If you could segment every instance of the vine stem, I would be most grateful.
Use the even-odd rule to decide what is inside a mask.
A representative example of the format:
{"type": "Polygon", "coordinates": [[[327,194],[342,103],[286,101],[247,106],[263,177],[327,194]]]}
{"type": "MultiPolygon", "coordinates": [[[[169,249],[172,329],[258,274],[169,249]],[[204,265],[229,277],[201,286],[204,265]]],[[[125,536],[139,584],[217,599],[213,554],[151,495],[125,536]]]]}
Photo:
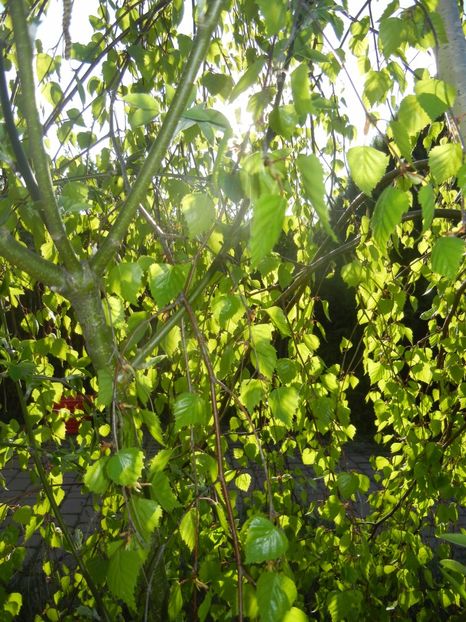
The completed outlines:
{"type": "Polygon", "coordinates": [[[233,513],[233,510],[225,477],[223,461],[223,452],[221,444],[221,429],[219,412],[217,406],[217,392],[216,387],[217,381],[208,352],[206,347],[204,338],[200,330],[193,310],[186,297],[183,296],[183,302],[197,341],[199,345],[202,359],[208,372],[210,392],[214,422],[215,443],[218,471],[218,476],[224,500],[233,546],[238,578],[238,618],[239,622],[244,621],[243,606],[243,587],[242,585],[243,573],[239,538],[233,513]]]}

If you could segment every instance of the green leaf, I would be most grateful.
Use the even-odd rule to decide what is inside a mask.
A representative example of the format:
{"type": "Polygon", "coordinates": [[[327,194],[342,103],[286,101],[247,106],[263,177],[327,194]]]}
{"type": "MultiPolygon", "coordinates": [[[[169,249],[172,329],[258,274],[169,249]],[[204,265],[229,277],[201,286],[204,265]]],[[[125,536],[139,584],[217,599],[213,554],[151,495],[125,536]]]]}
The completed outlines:
{"type": "Polygon", "coordinates": [[[267,324],[255,324],[247,331],[247,337],[251,336],[252,340],[251,357],[252,362],[256,369],[267,378],[271,379],[275,368],[277,357],[275,348],[271,344],[272,327],[267,324]]]}
{"type": "Polygon", "coordinates": [[[420,104],[429,116],[433,122],[440,116],[449,110],[453,106],[456,96],[455,88],[451,85],[437,79],[429,78],[430,79],[420,80],[416,83],[415,88],[416,96],[420,104]]]}
{"type": "Polygon", "coordinates": [[[398,188],[388,187],[382,193],[377,201],[371,221],[371,226],[375,240],[380,247],[384,247],[397,226],[401,222],[402,216],[409,208],[409,195],[398,188]]]}
{"type": "Polygon", "coordinates": [[[259,563],[270,560],[277,559],[285,554],[288,547],[288,541],[283,531],[276,527],[271,521],[264,517],[259,516],[255,516],[248,521],[243,529],[245,532],[245,545],[246,563],[259,563]]]}
{"type": "Polygon", "coordinates": [[[358,590],[349,590],[341,592],[334,592],[330,593],[327,601],[327,605],[331,618],[332,622],[341,622],[347,619],[348,612],[351,611],[352,619],[356,620],[359,616],[356,615],[361,611],[361,607],[363,600],[363,594],[358,590]]]}
{"type": "Polygon", "coordinates": [[[163,434],[159,417],[154,412],[147,410],[141,409],[139,412],[142,417],[143,421],[150,433],[153,438],[161,445],[165,445],[163,434]]]}
{"type": "Polygon", "coordinates": [[[436,273],[451,279],[456,277],[462,261],[465,248],[465,243],[462,239],[454,237],[443,237],[436,241],[432,251],[432,270],[436,273]]]}
{"type": "Polygon", "coordinates": [[[404,35],[405,25],[401,19],[394,17],[383,19],[380,23],[379,36],[385,57],[388,59],[396,52],[397,52],[400,46],[405,39],[405,33],[404,35]]]}
{"type": "Polygon", "coordinates": [[[156,471],[151,478],[151,497],[160,504],[164,511],[171,513],[176,508],[180,506],[180,504],[171,487],[167,475],[161,471],[156,471]]]}
{"type": "Polygon", "coordinates": [[[440,145],[432,148],[429,153],[429,167],[437,183],[441,183],[452,177],[456,176],[462,164],[462,149],[460,143],[447,143],[449,144],[440,145]]]}
{"type": "Polygon", "coordinates": [[[273,0],[273,3],[268,0],[256,0],[256,3],[259,7],[261,12],[264,17],[266,33],[270,36],[277,35],[282,30],[283,30],[286,24],[287,11],[288,7],[283,0],[273,0]]]}
{"type": "Polygon", "coordinates": [[[347,154],[348,163],[352,177],[357,186],[366,194],[370,195],[372,191],[383,177],[389,162],[389,157],[380,151],[370,146],[363,146],[361,147],[354,147],[349,150],[347,154]]]}
{"type": "Polygon", "coordinates": [[[466,547],[466,534],[452,533],[445,533],[440,536],[436,536],[451,543],[459,546],[466,547]]]}
{"type": "Polygon", "coordinates": [[[441,562],[440,563],[443,567],[466,576],[466,566],[459,562],[455,560],[451,559],[443,559],[439,561],[441,562]]]}
{"type": "Polygon", "coordinates": [[[260,576],[257,582],[256,594],[259,607],[261,622],[275,622],[282,621],[284,617],[290,609],[297,596],[297,591],[293,580],[284,574],[272,572],[264,572],[260,576]]]}
{"type": "Polygon", "coordinates": [[[99,494],[103,494],[107,489],[110,483],[106,473],[106,466],[108,461],[108,457],[102,457],[86,468],[83,480],[84,485],[88,488],[89,491],[99,494]]]}
{"type": "Polygon", "coordinates": [[[141,266],[137,263],[122,262],[113,267],[109,272],[108,281],[110,290],[119,295],[125,300],[135,305],[138,303],[138,295],[140,292],[143,273],[141,266]]]}
{"type": "Polygon", "coordinates": [[[160,308],[165,306],[182,292],[189,270],[189,264],[178,264],[174,265],[168,264],[152,264],[149,269],[148,278],[150,291],[155,301],[160,308]]]}
{"type": "Polygon", "coordinates": [[[407,161],[412,161],[412,151],[413,149],[408,131],[402,123],[398,121],[392,121],[390,124],[390,128],[392,133],[393,139],[401,154],[407,161]]]}
{"type": "Polygon", "coordinates": [[[305,117],[308,113],[312,112],[312,108],[310,96],[311,90],[309,75],[309,63],[303,62],[295,69],[291,75],[291,84],[294,106],[297,113],[301,118],[305,117]]]}
{"type": "Polygon", "coordinates": [[[297,158],[297,164],[300,174],[303,186],[304,196],[309,199],[319,218],[319,220],[325,231],[336,241],[336,237],[330,226],[328,207],[325,198],[326,195],[324,181],[324,174],[322,166],[318,158],[313,154],[307,156],[300,154],[297,158]]]}
{"type": "Polygon", "coordinates": [[[270,126],[277,135],[289,140],[293,135],[298,123],[298,119],[296,111],[293,105],[289,104],[290,105],[280,106],[273,109],[269,116],[269,122],[270,126]]]}
{"type": "Polygon", "coordinates": [[[424,234],[430,227],[432,223],[435,210],[435,194],[431,185],[427,184],[420,189],[418,193],[419,202],[420,202],[422,210],[422,216],[423,226],[422,230],[424,234]]]}
{"type": "Polygon", "coordinates": [[[133,550],[126,550],[122,545],[110,556],[107,577],[107,583],[110,590],[115,597],[122,600],[133,611],[137,610],[134,594],[139,575],[144,559],[140,552],[133,550]]]}
{"type": "Polygon", "coordinates": [[[132,494],[131,499],[132,509],[131,516],[133,523],[138,531],[147,542],[158,525],[162,517],[162,509],[160,505],[152,499],[146,499],[132,494]]]}
{"type": "Polygon", "coordinates": [[[126,448],[118,451],[109,458],[106,467],[106,471],[109,478],[116,483],[125,486],[135,486],[141,476],[144,463],[144,453],[136,448],[126,448]]]}
{"type": "Polygon", "coordinates": [[[197,513],[196,508],[191,508],[183,517],[180,524],[180,534],[183,541],[191,552],[194,550],[196,540],[197,524],[197,513]]]}
{"type": "Polygon", "coordinates": [[[130,112],[129,117],[129,123],[133,129],[146,124],[153,120],[158,114],[160,110],[159,102],[152,96],[146,93],[131,93],[122,98],[128,105],[135,109],[130,112]]]}
{"type": "Polygon", "coordinates": [[[224,131],[231,131],[231,126],[224,114],[214,109],[210,109],[199,106],[196,106],[183,113],[182,118],[197,122],[198,123],[207,123],[224,131]]]}
{"type": "Polygon", "coordinates": [[[340,472],[337,476],[337,483],[338,489],[342,498],[346,500],[351,498],[353,494],[357,491],[359,483],[359,479],[357,475],[350,473],[340,472]]]}
{"type": "Polygon", "coordinates": [[[289,429],[292,425],[293,417],[297,412],[299,400],[299,395],[297,391],[294,387],[279,387],[279,388],[272,390],[269,396],[269,403],[273,416],[283,422],[289,429]]]}
{"type": "Polygon", "coordinates": [[[265,394],[263,383],[262,381],[255,379],[246,379],[241,382],[240,389],[240,394],[239,396],[241,401],[250,413],[252,413],[254,409],[262,400],[265,394]]]}
{"type": "Polygon", "coordinates": [[[431,120],[429,116],[422,107],[419,101],[415,95],[409,95],[401,101],[398,112],[398,117],[399,121],[406,130],[409,136],[415,136],[430,123],[431,120]]]}
{"type": "Polygon", "coordinates": [[[169,598],[168,603],[168,614],[169,620],[176,622],[180,619],[180,614],[182,610],[183,606],[183,600],[181,587],[178,581],[175,581],[171,586],[169,598]]]}
{"type": "Polygon", "coordinates": [[[367,74],[364,89],[364,93],[371,105],[381,102],[385,99],[388,91],[393,83],[387,70],[383,70],[379,71],[370,70],[367,74]]]}
{"type": "Polygon", "coordinates": [[[114,394],[114,375],[112,371],[107,369],[101,369],[97,371],[98,381],[98,393],[96,403],[99,406],[109,406],[112,402],[114,394]]]}
{"type": "Polygon", "coordinates": [[[208,194],[204,193],[192,193],[184,196],[181,203],[181,209],[187,224],[190,238],[193,239],[209,230],[215,222],[216,216],[215,208],[212,200],[208,194]]]}
{"type": "Polygon", "coordinates": [[[177,397],[174,405],[175,431],[178,431],[185,427],[188,427],[192,425],[199,425],[203,426],[207,424],[208,413],[207,412],[207,406],[203,398],[197,394],[185,392],[181,394],[177,397]]]}
{"type": "Polygon", "coordinates": [[[308,622],[309,619],[305,612],[293,606],[285,615],[282,622],[308,622]]]}
{"type": "Polygon", "coordinates": [[[230,102],[233,102],[237,97],[251,86],[256,83],[259,75],[266,62],[266,57],[260,57],[252,63],[241,77],[233,89],[230,95],[230,102]]]}
{"type": "Polygon", "coordinates": [[[291,336],[290,327],[288,323],[284,312],[281,307],[274,306],[264,309],[271,319],[273,323],[283,336],[291,336]]]}
{"type": "Polygon", "coordinates": [[[259,263],[267,254],[271,252],[274,246],[279,239],[283,224],[286,206],[286,200],[280,196],[276,195],[263,195],[254,202],[250,241],[251,257],[252,264],[256,267],[259,263]]]}

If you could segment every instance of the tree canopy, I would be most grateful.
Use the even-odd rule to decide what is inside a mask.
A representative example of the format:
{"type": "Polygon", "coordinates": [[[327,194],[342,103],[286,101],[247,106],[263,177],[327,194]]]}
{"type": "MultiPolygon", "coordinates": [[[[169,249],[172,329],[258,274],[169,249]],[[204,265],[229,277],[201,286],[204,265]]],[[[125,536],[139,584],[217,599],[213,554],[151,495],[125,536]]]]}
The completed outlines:
{"type": "Polygon", "coordinates": [[[464,21],[454,0],[418,0],[411,5],[339,0],[201,0],[97,0],[81,4],[64,0],[59,21],[49,0],[12,0],[1,5],[0,374],[4,386],[0,430],[0,464],[31,468],[43,487],[36,499],[22,506],[1,503],[0,559],[5,571],[0,588],[3,617],[43,620],[257,620],[261,622],[464,619],[466,567],[449,555],[466,540],[456,526],[466,498],[465,247],[466,42],[464,21]],[[25,548],[34,532],[49,546],[69,553],[64,562],[44,562],[42,571],[57,588],[53,600],[28,605],[13,584],[25,561],[25,548]],[[85,538],[68,527],[60,510],[67,471],[80,473],[83,493],[94,495],[97,528],[85,538]],[[363,473],[345,468],[344,449],[357,438],[373,438],[374,483],[363,473]],[[89,40],[75,40],[76,24],[90,24],[89,40]],[[324,489],[317,502],[309,494],[319,481],[324,489]],[[362,110],[365,126],[354,120],[362,110]]]}

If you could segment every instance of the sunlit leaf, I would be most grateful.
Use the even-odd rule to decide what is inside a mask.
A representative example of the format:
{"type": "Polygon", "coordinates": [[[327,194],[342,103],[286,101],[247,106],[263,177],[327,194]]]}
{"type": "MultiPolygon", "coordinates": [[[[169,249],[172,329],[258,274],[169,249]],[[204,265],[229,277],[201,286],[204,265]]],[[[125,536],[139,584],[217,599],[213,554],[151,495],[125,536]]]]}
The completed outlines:
{"type": "Polygon", "coordinates": [[[297,391],[294,387],[279,387],[271,391],[268,398],[270,407],[272,412],[272,415],[282,422],[288,427],[292,425],[293,418],[297,411],[299,399],[299,395],[297,391]]]}
{"type": "Polygon", "coordinates": [[[230,101],[234,101],[239,95],[255,83],[266,62],[266,57],[260,57],[252,63],[241,77],[233,89],[230,95],[230,101]]]}
{"type": "Polygon", "coordinates": [[[133,550],[127,550],[122,545],[110,556],[107,576],[107,583],[110,590],[117,599],[122,599],[131,610],[136,611],[137,607],[135,599],[135,590],[139,575],[144,559],[139,551],[133,550]]]}
{"type": "Polygon", "coordinates": [[[348,150],[347,157],[352,178],[358,187],[366,194],[370,194],[382,178],[387,168],[389,160],[388,156],[380,151],[372,147],[366,146],[362,147],[354,147],[348,150]]]}
{"type": "Polygon", "coordinates": [[[108,461],[108,457],[102,457],[87,467],[84,475],[83,482],[89,491],[99,494],[103,494],[107,489],[110,483],[109,478],[106,473],[106,466],[108,461]]]}
{"type": "Polygon", "coordinates": [[[178,296],[183,289],[189,269],[189,265],[183,264],[172,265],[170,264],[157,264],[150,265],[148,276],[150,290],[153,297],[159,307],[163,307],[178,296]]]}
{"type": "Polygon", "coordinates": [[[268,572],[263,572],[258,579],[256,591],[260,614],[260,622],[274,622],[281,621],[290,609],[297,596],[297,592],[296,587],[292,579],[282,573],[268,572]]]}
{"type": "Polygon", "coordinates": [[[136,448],[126,448],[118,451],[109,458],[106,467],[106,472],[109,478],[116,483],[125,486],[134,486],[138,481],[141,476],[144,463],[144,453],[140,450],[136,448]]]}
{"type": "Polygon", "coordinates": [[[418,193],[419,201],[421,205],[422,211],[423,228],[423,232],[427,231],[430,227],[432,223],[435,210],[435,194],[431,185],[427,184],[420,189],[418,193]]]}
{"type": "Polygon", "coordinates": [[[446,144],[437,146],[432,148],[429,153],[429,166],[434,177],[437,183],[441,183],[456,175],[462,164],[463,155],[461,145],[458,143],[448,143],[446,144]]]}
{"type": "Polygon", "coordinates": [[[251,249],[251,259],[254,266],[257,266],[260,261],[269,253],[270,253],[278,240],[282,229],[286,206],[286,202],[283,197],[276,195],[264,195],[257,199],[253,205],[253,215],[251,227],[250,247],[251,249]]]}
{"type": "Polygon", "coordinates": [[[216,215],[215,208],[212,200],[207,193],[195,193],[186,195],[183,199],[181,205],[181,209],[187,224],[190,237],[194,238],[206,232],[214,224],[216,215]]]}
{"type": "Polygon", "coordinates": [[[196,533],[198,529],[197,522],[197,513],[195,508],[191,508],[183,517],[180,523],[180,534],[183,541],[187,546],[190,551],[193,551],[195,545],[196,539],[196,533]]]}
{"type": "Polygon", "coordinates": [[[335,235],[331,229],[329,219],[328,206],[325,198],[326,196],[324,181],[324,175],[322,165],[318,158],[313,154],[307,156],[300,154],[297,159],[297,164],[300,174],[303,186],[304,194],[310,201],[317,214],[319,221],[325,230],[332,238],[336,240],[335,235]]]}
{"type": "Polygon", "coordinates": [[[442,237],[436,241],[432,251],[432,270],[438,274],[450,278],[454,278],[457,274],[462,261],[465,249],[465,241],[459,238],[453,237],[442,237]]]}
{"type": "Polygon", "coordinates": [[[397,225],[400,224],[403,214],[407,212],[409,208],[409,197],[407,193],[393,187],[388,187],[382,193],[377,201],[371,221],[371,227],[376,241],[382,248],[387,243],[390,237],[394,232],[397,225]]]}

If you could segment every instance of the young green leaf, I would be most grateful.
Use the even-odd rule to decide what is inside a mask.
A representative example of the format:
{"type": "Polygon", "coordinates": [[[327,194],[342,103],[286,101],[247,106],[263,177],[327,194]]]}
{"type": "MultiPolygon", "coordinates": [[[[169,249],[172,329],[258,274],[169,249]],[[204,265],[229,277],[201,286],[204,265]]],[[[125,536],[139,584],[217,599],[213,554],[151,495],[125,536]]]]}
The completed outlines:
{"type": "Polygon", "coordinates": [[[277,35],[285,26],[288,12],[287,9],[287,5],[284,0],[275,0],[271,3],[270,0],[256,0],[256,2],[259,7],[264,19],[267,35],[272,36],[277,35]]]}
{"type": "Polygon", "coordinates": [[[83,480],[84,485],[93,493],[102,494],[106,491],[110,483],[110,481],[106,473],[106,466],[108,461],[108,457],[102,457],[86,468],[83,480]]]}
{"type": "Polygon", "coordinates": [[[432,253],[432,270],[436,273],[451,279],[456,277],[462,261],[465,249],[465,243],[462,239],[454,237],[442,237],[436,241],[432,253]]]}
{"type": "Polygon", "coordinates": [[[423,227],[422,231],[425,232],[429,229],[432,223],[435,210],[435,194],[431,185],[427,184],[420,189],[418,193],[419,202],[420,202],[422,211],[422,215],[423,227]]]}
{"type": "Polygon", "coordinates": [[[125,300],[135,305],[138,303],[138,295],[140,291],[143,273],[141,266],[138,263],[120,262],[110,270],[108,279],[109,285],[109,289],[114,293],[118,294],[125,300]]]}
{"type": "Polygon", "coordinates": [[[301,120],[303,121],[307,114],[312,111],[311,101],[310,97],[311,89],[309,77],[309,65],[307,62],[303,62],[295,69],[291,75],[291,85],[294,107],[301,120]]]}
{"type": "Polygon", "coordinates": [[[464,547],[466,547],[466,534],[454,533],[445,533],[443,534],[436,537],[438,537],[451,543],[452,544],[464,547]]]}
{"type": "Polygon", "coordinates": [[[415,136],[430,123],[431,120],[429,116],[423,108],[415,95],[408,95],[401,101],[398,112],[398,120],[406,130],[409,136],[415,136]]]}
{"type": "Polygon", "coordinates": [[[269,403],[271,410],[273,416],[282,422],[288,427],[292,426],[293,417],[297,412],[299,397],[297,390],[293,387],[279,387],[272,390],[269,395],[269,403]]]}
{"type": "Polygon", "coordinates": [[[366,194],[370,195],[373,190],[384,175],[389,162],[389,157],[380,151],[370,146],[363,146],[361,147],[354,147],[349,150],[347,154],[348,163],[352,177],[357,186],[366,194]]]}
{"type": "Polygon", "coordinates": [[[271,251],[278,240],[281,232],[286,208],[286,203],[285,199],[277,195],[263,195],[254,202],[253,207],[253,216],[251,226],[250,248],[251,252],[251,259],[253,266],[257,266],[262,259],[271,251]]]}
{"type": "Polygon", "coordinates": [[[98,379],[98,393],[96,403],[99,406],[109,406],[113,400],[114,390],[114,375],[111,370],[105,369],[101,369],[97,371],[98,379]]]}
{"type": "Polygon", "coordinates": [[[382,193],[377,201],[371,221],[371,227],[373,231],[374,238],[378,245],[382,248],[384,247],[395,230],[396,226],[400,224],[402,216],[409,208],[409,195],[398,188],[388,187],[382,193]]]}
{"type": "Polygon", "coordinates": [[[244,529],[246,537],[245,542],[246,563],[259,563],[270,560],[277,559],[285,554],[288,547],[288,541],[283,531],[276,527],[271,521],[264,517],[259,516],[255,516],[247,522],[244,529]]]}
{"type": "Polygon", "coordinates": [[[336,240],[336,237],[330,226],[328,207],[325,199],[326,193],[325,194],[324,175],[322,165],[317,157],[313,154],[307,156],[300,154],[297,158],[297,164],[300,174],[303,186],[304,194],[310,201],[319,218],[319,222],[332,239],[336,240]]]}
{"type": "Polygon", "coordinates": [[[263,572],[258,579],[256,593],[260,614],[260,622],[273,622],[282,621],[284,617],[290,609],[297,596],[297,592],[295,584],[292,579],[282,573],[268,572],[263,572]]]}
{"type": "Polygon", "coordinates": [[[174,405],[175,431],[178,431],[185,427],[193,425],[206,425],[207,421],[207,407],[203,398],[197,394],[185,392],[181,394],[177,397],[174,405]]]}
{"type": "Polygon", "coordinates": [[[424,110],[426,111],[432,121],[434,121],[439,117],[446,112],[453,106],[456,96],[455,88],[451,85],[437,79],[429,78],[430,79],[420,80],[416,83],[415,88],[416,97],[424,110]]]}
{"type": "Polygon", "coordinates": [[[273,306],[265,309],[265,311],[271,319],[273,323],[280,332],[282,336],[291,336],[290,327],[288,323],[284,312],[281,307],[273,306]]]}
{"type": "Polygon", "coordinates": [[[233,102],[237,97],[251,86],[256,83],[259,75],[266,62],[266,57],[260,57],[252,63],[241,77],[233,89],[230,95],[230,101],[233,102]]]}
{"type": "Polygon", "coordinates": [[[187,546],[191,553],[194,549],[196,538],[197,525],[196,512],[196,508],[191,508],[183,517],[180,524],[180,534],[182,539],[187,546]]]}
{"type": "Polygon", "coordinates": [[[194,239],[198,236],[206,232],[214,224],[216,216],[215,208],[212,200],[208,194],[204,193],[193,193],[183,197],[181,204],[181,209],[187,224],[190,238],[194,239]]]}
{"type": "Polygon", "coordinates": [[[449,143],[437,146],[432,148],[429,153],[429,166],[434,177],[437,183],[441,183],[456,175],[462,164],[462,149],[460,143],[449,143]]]}
{"type": "Polygon", "coordinates": [[[121,546],[110,556],[107,577],[107,583],[110,590],[115,597],[122,600],[133,611],[137,610],[134,594],[139,575],[144,559],[140,552],[135,550],[127,550],[121,546]]]}
{"type": "Polygon", "coordinates": [[[179,264],[175,265],[167,264],[152,264],[149,269],[148,278],[150,291],[155,301],[160,308],[165,306],[179,295],[183,289],[190,267],[186,264],[179,264]]]}
{"type": "Polygon", "coordinates": [[[118,451],[109,458],[106,467],[106,472],[109,478],[116,483],[125,486],[134,486],[141,476],[144,462],[144,453],[140,450],[136,448],[126,448],[118,451]]]}
{"type": "Polygon", "coordinates": [[[131,499],[131,518],[137,530],[147,542],[158,525],[162,516],[162,508],[158,503],[150,499],[143,498],[132,494],[131,499]]]}

